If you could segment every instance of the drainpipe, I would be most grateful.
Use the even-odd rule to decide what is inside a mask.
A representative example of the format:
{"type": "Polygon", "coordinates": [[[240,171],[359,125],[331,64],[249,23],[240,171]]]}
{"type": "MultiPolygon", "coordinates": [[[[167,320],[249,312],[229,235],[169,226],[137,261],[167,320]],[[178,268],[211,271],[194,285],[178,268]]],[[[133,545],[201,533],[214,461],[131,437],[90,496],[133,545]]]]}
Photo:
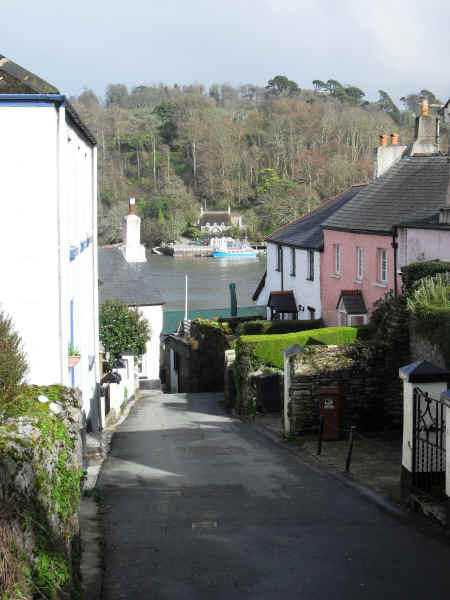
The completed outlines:
{"type": "Polygon", "coordinates": [[[394,259],[394,296],[397,297],[398,295],[398,278],[397,274],[398,266],[398,229],[395,225],[392,229],[392,241],[391,245],[393,249],[394,259]]]}
{"type": "Polygon", "coordinates": [[[281,291],[284,291],[284,251],[283,246],[280,246],[281,250],[281,259],[280,263],[281,273],[281,291]]]}

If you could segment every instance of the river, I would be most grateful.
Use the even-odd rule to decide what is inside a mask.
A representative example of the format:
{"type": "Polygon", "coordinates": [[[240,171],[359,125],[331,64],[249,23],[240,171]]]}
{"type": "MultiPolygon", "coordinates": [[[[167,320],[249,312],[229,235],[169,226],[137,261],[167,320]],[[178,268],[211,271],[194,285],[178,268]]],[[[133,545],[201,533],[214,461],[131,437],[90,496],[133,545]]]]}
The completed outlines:
{"type": "Polygon", "coordinates": [[[218,308],[229,308],[230,304],[229,285],[230,281],[236,283],[238,303],[240,307],[248,307],[254,304],[251,298],[265,270],[265,256],[261,255],[256,259],[236,259],[192,258],[177,258],[155,255],[148,256],[153,278],[163,297],[166,310],[177,310],[184,309],[185,289],[185,274],[188,274],[188,284],[189,310],[213,309],[218,308]]]}

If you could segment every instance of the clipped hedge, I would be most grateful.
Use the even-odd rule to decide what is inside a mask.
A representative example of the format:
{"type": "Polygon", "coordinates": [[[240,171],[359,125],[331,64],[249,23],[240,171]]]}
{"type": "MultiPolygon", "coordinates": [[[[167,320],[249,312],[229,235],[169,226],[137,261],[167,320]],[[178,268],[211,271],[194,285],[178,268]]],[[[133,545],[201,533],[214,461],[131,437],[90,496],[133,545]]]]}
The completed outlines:
{"type": "Polygon", "coordinates": [[[314,329],[318,329],[323,327],[323,319],[315,319],[313,320],[282,320],[266,321],[268,320],[250,321],[246,322],[239,325],[236,331],[237,335],[253,335],[262,334],[269,335],[285,333],[297,332],[314,329]]]}
{"type": "Polygon", "coordinates": [[[349,344],[357,339],[358,331],[357,327],[331,327],[283,334],[253,335],[242,336],[237,342],[236,347],[237,355],[243,352],[247,354],[247,348],[256,362],[279,368],[283,368],[283,351],[289,347],[296,344],[302,346],[306,346],[309,340],[314,341],[321,342],[327,345],[337,345],[339,346],[349,344]]]}
{"type": "Polygon", "coordinates": [[[444,261],[436,260],[434,261],[427,261],[412,263],[402,268],[402,275],[403,289],[406,294],[410,294],[418,281],[426,277],[430,277],[442,273],[450,273],[450,261],[444,261]]]}
{"type": "Polygon", "coordinates": [[[250,322],[264,322],[264,316],[252,315],[250,316],[223,317],[219,317],[218,321],[219,323],[229,327],[230,331],[233,333],[235,333],[241,325],[250,322]]]}

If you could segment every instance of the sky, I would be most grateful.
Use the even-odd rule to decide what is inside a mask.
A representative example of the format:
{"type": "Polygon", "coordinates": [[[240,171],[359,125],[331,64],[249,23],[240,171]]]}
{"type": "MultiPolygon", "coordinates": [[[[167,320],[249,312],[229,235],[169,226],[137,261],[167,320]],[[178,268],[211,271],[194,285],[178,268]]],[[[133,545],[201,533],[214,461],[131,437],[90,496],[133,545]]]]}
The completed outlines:
{"type": "Polygon", "coordinates": [[[370,99],[375,99],[380,88],[389,92],[395,100],[408,93],[430,88],[443,100],[450,97],[449,63],[450,41],[448,30],[450,7],[448,0],[300,0],[119,0],[80,0],[63,3],[52,0],[0,0],[0,53],[41,76],[69,95],[90,87],[102,96],[108,83],[124,83],[130,86],[157,83],[220,83],[265,85],[268,79],[278,74],[286,75],[304,88],[311,87],[314,79],[338,79],[341,83],[356,85],[365,91],[370,99]]]}

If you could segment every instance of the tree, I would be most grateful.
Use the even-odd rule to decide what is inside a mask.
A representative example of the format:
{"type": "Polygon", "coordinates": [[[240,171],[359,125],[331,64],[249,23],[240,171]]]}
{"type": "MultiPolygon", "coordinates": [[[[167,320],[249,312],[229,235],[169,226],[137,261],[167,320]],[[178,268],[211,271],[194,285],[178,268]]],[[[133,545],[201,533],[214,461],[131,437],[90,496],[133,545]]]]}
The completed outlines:
{"type": "Polygon", "coordinates": [[[116,105],[119,106],[124,107],[127,105],[128,95],[128,89],[125,85],[121,84],[111,84],[107,86],[106,95],[106,106],[116,105]]]}
{"type": "Polygon", "coordinates": [[[28,368],[20,337],[14,330],[11,319],[0,311],[0,411],[1,405],[12,401],[20,388],[28,368]]]}
{"type": "Polygon", "coordinates": [[[379,90],[379,97],[378,104],[382,110],[390,116],[391,116],[395,123],[400,124],[401,120],[401,115],[399,110],[391,98],[388,93],[382,90],[379,90]]]}
{"type": "Polygon", "coordinates": [[[105,350],[109,354],[108,363],[109,370],[115,367],[122,355],[127,354],[137,357],[144,354],[146,349],[146,344],[150,337],[150,329],[148,323],[137,309],[128,308],[124,303],[114,300],[110,300],[103,303],[100,308],[100,328],[99,332],[101,341],[105,350]]]}
{"type": "Polygon", "coordinates": [[[278,75],[269,80],[266,89],[268,93],[276,96],[285,95],[291,96],[297,94],[300,90],[297,83],[288,79],[286,76],[278,75]]]}

